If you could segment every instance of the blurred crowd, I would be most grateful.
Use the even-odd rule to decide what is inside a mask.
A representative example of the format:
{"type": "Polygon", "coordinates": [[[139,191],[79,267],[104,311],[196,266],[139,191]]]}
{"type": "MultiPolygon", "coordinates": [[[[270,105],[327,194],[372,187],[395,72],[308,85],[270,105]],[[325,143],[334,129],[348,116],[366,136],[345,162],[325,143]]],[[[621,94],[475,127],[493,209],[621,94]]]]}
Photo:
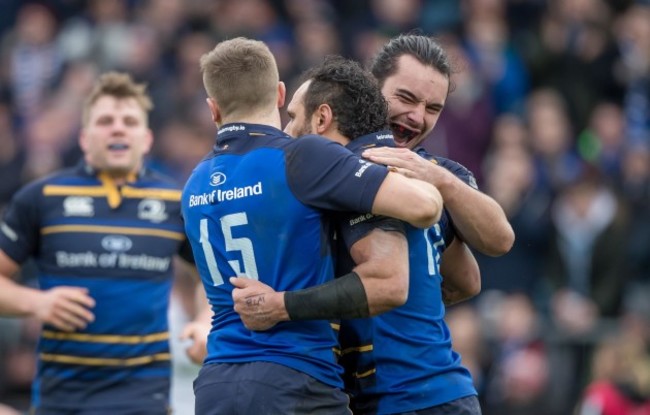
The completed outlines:
{"type": "MultiPolygon", "coordinates": [[[[517,236],[512,251],[499,259],[478,255],[484,289],[477,298],[447,310],[455,347],[474,376],[485,414],[564,415],[601,405],[602,385],[608,385],[631,402],[650,399],[650,0],[113,0],[3,0],[0,18],[0,210],[22,184],[79,161],[77,141],[82,100],[99,73],[112,69],[125,70],[147,85],[155,104],[151,120],[156,142],[148,165],[183,182],[197,161],[212,147],[214,132],[198,68],[198,58],[219,40],[241,35],[265,41],[273,50],[290,93],[295,89],[299,74],[328,54],[340,54],[367,63],[377,49],[393,35],[414,30],[437,36],[455,62],[454,87],[437,126],[425,144],[429,151],[456,160],[474,172],[482,190],[494,197],[506,211],[517,236]]],[[[33,370],[33,348],[39,327],[32,322],[3,319],[0,323],[0,402],[24,409],[33,370]]],[[[28,270],[22,277],[25,284],[34,284],[28,270]]]]}

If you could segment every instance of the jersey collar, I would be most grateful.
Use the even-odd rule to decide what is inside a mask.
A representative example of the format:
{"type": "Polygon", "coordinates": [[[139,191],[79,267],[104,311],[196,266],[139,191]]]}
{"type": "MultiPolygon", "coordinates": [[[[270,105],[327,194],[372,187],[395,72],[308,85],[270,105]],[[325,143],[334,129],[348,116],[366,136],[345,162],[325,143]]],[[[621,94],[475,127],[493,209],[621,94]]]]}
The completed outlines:
{"type": "Polygon", "coordinates": [[[285,135],[285,133],[274,127],[260,124],[238,123],[230,123],[222,126],[218,131],[216,140],[217,146],[221,146],[227,141],[241,137],[245,137],[266,136],[271,135],[276,136],[281,135],[285,135]]]}
{"type": "Polygon", "coordinates": [[[351,151],[357,153],[369,148],[378,147],[395,147],[393,135],[389,129],[369,134],[353,139],[346,147],[351,151]]]}

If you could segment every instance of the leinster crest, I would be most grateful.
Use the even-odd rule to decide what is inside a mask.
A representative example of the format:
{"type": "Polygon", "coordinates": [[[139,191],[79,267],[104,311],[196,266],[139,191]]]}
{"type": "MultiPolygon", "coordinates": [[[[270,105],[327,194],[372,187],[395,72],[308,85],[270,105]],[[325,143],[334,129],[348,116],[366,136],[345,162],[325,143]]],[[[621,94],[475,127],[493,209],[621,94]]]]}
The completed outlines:
{"type": "Polygon", "coordinates": [[[157,223],[164,221],[168,218],[166,211],[166,207],[164,202],[160,200],[156,199],[144,199],[139,203],[138,208],[138,218],[144,220],[148,220],[152,222],[157,223]]]}

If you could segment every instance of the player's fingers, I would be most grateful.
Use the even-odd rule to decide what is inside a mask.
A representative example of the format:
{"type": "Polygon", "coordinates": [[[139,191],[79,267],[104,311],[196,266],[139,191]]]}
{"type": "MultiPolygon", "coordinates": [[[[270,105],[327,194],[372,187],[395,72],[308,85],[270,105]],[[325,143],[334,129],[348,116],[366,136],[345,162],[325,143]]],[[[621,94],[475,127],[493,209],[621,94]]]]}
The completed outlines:
{"type": "Polygon", "coordinates": [[[60,321],[76,330],[77,329],[83,329],[87,327],[89,321],[78,315],[74,313],[67,310],[62,309],[58,309],[56,312],[55,317],[60,321]]]}
{"type": "Polygon", "coordinates": [[[250,278],[236,277],[231,277],[230,276],[229,281],[234,287],[239,288],[245,288],[250,285],[253,280],[249,279],[250,278]]]}
{"type": "Polygon", "coordinates": [[[196,343],[186,349],[186,354],[191,361],[196,364],[201,365],[207,353],[204,347],[196,343]]]}
{"type": "Polygon", "coordinates": [[[386,157],[382,156],[380,157],[376,156],[372,156],[367,158],[369,160],[375,163],[384,165],[388,166],[401,167],[408,167],[409,163],[405,160],[399,158],[387,156],[386,157]]]}
{"type": "Polygon", "coordinates": [[[69,299],[87,308],[93,308],[95,305],[95,300],[88,294],[88,290],[84,288],[74,287],[74,289],[70,290],[66,295],[69,299]]]}
{"type": "Polygon", "coordinates": [[[64,301],[59,304],[59,307],[67,313],[77,318],[82,320],[87,323],[94,321],[94,314],[89,310],[85,307],[74,301],[64,301]]]}
{"type": "Polygon", "coordinates": [[[386,157],[395,154],[394,149],[392,149],[388,147],[373,147],[375,148],[370,148],[363,151],[362,154],[363,157],[371,156],[380,157],[386,157]]]}
{"type": "Polygon", "coordinates": [[[194,333],[193,329],[190,325],[186,325],[183,329],[179,337],[180,340],[185,340],[192,339],[194,335],[194,333]]]}
{"type": "Polygon", "coordinates": [[[408,169],[400,167],[392,166],[388,166],[389,171],[397,173],[402,175],[406,177],[412,177],[414,176],[412,171],[408,169]]]}
{"type": "Polygon", "coordinates": [[[53,326],[62,331],[68,332],[72,332],[76,330],[76,327],[68,322],[67,320],[62,318],[58,316],[53,316],[53,317],[46,321],[46,323],[53,326]]]}
{"type": "Polygon", "coordinates": [[[386,157],[403,158],[413,152],[408,149],[403,148],[379,147],[371,148],[363,150],[362,157],[370,156],[377,157],[386,157]]]}

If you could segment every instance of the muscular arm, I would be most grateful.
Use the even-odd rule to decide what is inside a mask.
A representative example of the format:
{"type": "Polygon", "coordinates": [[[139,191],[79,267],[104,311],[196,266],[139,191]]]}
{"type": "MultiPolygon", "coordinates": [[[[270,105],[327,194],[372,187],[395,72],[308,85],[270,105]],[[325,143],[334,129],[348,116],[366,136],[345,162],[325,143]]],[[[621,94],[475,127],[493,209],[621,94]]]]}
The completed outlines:
{"type": "Polygon", "coordinates": [[[472,298],[480,293],[481,287],[480,271],[477,263],[472,253],[465,243],[456,238],[452,242],[442,254],[440,270],[443,276],[442,289],[444,303],[447,306],[472,298]]]}
{"type": "Polygon", "coordinates": [[[13,281],[10,276],[15,275],[19,269],[18,265],[0,249],[0,315],[19,317],[33,316],[43,322],[65,331],[72,331],[85,328],[88,323],[94,320],[94,316],[90,309],[95,305],[94,301],[88,294],[86,289],[77,287],[68,287],[64,286],[52,288],[45,291],[23,286],[13,281]]]}
{"type": "Polygon", "coordinates": [[[410,150],[402,148],[391,148],[384,147],[366,150],[362,155],[374,162],[390,166],[403,175],[425,181],[434,185],[440,192],[445,205],[453,220],[460,237],[471,246],[484,254],[492,256],[499,256],[508,252],[514,242],[514,233],[502,208],[492,198],[463,182],[447,169],[427,160],[410,150]]]}
{"type": "MultiPolygon", "coordinates": [[[[408,245],[405,236],[398,232],[376,229],[354,244],[349,251],[357,266],[353,270],[360,275],[368,300],[369,314],[373,316],[404,304],[407,300],[409,285],[408,245]]],[[[333,316],[332,319],[340,316],[333,316]]]]}
{"type": "MultiPolygon", "coordinates": [[[[406,238],[401,233],[376,229],[352,245],[350,252],[357,265],[354,270],[359,276],[367,303],[348,304],[349,308],[367,307],[366,311],[356,309],[352,312],[360,312],[367,316],[379,314],[405,303],[408,295],[408,249],[406,238]]],[[[234,308],[240,315],[246,326],[253,330],[266,330],[281,321],[291,320],[285,304],[285,292],[276,292],[270,287],[258,281],[242,278],[231,278],[231,282],[236,287],[233,291],[234,308]]],[[[326,284],[336,284],[340,281],[334,281],[323,285],[294,292],[300,295],[306,294],[305,308],[300,310],[300,319],[330,319],[351,317],[336,310],[338,299],[328,291],[323,295],[326,284]]]]}
{"type": "Polygon", "coordinates": [[[508,252],[514,242],[514,233],[502,209],[495,200],[480,191],[469,186],[442,167],[429,163],[435,172],[431,175],[439,184],[445,205],[452,218],[459,236],[471,246],[486,255],[499,256],[508,252]]]}
{"type": "Polygon", "coordinates": [[[443,199],[439,191],[432,185],[421,180],[412,179],[390,172],[383,181],[375,198],[372,208],[372,213],[399,219],[409,223],[416,227],[425,228],[433,226],[440,218],[443,206],[443,199]]]}

